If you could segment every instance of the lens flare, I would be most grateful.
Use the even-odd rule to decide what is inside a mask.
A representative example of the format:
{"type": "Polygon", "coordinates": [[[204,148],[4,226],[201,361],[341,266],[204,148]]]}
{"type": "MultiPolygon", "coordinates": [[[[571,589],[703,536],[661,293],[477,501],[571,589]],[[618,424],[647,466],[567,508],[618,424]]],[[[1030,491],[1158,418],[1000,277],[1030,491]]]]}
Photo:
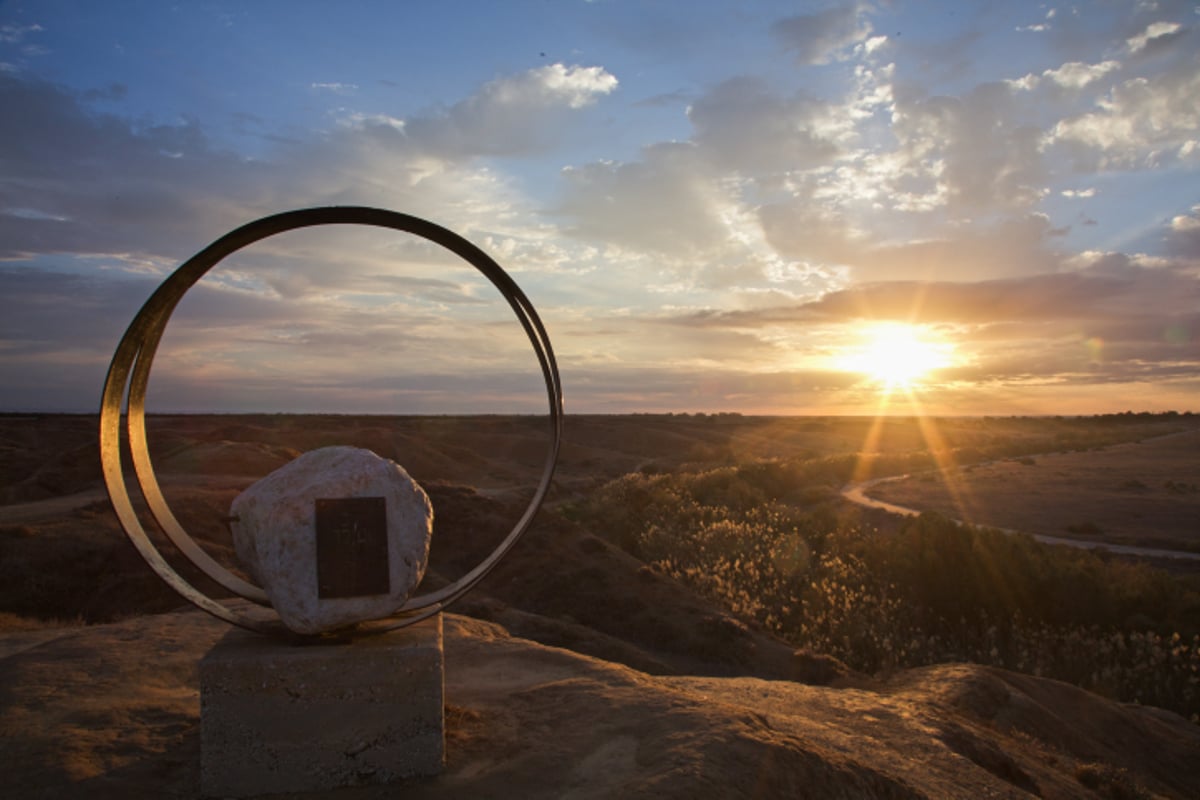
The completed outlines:
{"type": "Polygon", "coordinates": [[[936,341],[916,326],[899,323],[876,324],[864,331],[862,343],[839,360],[838,365],[843,370],[861,373],[884,386],[906,388],[916,385],[931,372],[953,364],[953,346],[949,343],[936,341]]]}

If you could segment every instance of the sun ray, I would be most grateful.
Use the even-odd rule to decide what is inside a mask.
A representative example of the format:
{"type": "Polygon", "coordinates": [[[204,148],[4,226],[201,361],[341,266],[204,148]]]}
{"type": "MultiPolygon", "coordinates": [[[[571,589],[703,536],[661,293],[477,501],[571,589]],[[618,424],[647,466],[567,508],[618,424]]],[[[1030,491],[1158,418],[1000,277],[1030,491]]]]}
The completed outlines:
{"type": "Polygon", "coordinates": [[[956,511],[956,518],[971,523],[975,517],[973,505],[970,495],[963,480],[952,451],[947,445],[938,428],[936,418],[925,414],[919,399],[911,394],[910,399],[917,411],[916,417],[924,441],[935,462],[938,476],[946,490],[956,511]]]}
{"type": "Polygon", "coordinates": [[[874,466],[880,455],[878,449],[885,421],[894,407],[901,406],[911,411],[940,481],[949,496],[957,518],[970,522],[975,516],[972,502],[953,453],[941,434],[936,420],[927,413],[918,390],[927,384],[930,373],[954,363],[953,348],[949,343],[938,341],[917,326],[900,323],[879,323],[864,329],[859,346],[845,353],[837,362],[839,368],[860,373],[879,387],[874,418],[857,456],[852,481],[862,483],[876,477],[874,466]]]}
{"type": "Polygon", "coordinates": [[[855,347],[848,350],[835,362],[840,369],[860,373],[887,389],[912,387],[923,382],[932,371],[951,365],[953,346],[947,342],[937,340],[921,328],[907,323],[877,323],[863,329],[861,342],[855,347]]]}

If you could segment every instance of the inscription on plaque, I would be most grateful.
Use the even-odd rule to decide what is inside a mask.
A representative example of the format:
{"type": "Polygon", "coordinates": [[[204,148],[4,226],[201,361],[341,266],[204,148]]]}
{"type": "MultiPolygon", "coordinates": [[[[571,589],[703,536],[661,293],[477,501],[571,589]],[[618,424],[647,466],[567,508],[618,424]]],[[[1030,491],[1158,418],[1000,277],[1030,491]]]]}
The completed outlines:
{"type": "Polygon", "coordinates": [[[319,598],[342,598],[384,594],[390,592],[386,503],[384,497],[354,497],[350,498],[321,498],[315,500],[316,536],[316,560],[319,598]]]}

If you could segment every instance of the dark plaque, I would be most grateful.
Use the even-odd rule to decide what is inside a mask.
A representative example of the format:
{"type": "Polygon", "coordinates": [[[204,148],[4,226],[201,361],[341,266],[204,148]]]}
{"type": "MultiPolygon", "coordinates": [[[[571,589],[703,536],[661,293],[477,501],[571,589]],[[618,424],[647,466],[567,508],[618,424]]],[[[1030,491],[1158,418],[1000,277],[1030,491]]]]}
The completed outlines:
{"type": "Polygon", "coordinates": [[[317,573],[319,598],[342,598],[386,594],[390,591],[390,578],[385,498],[381,497],[315,499],[317,573]]]}

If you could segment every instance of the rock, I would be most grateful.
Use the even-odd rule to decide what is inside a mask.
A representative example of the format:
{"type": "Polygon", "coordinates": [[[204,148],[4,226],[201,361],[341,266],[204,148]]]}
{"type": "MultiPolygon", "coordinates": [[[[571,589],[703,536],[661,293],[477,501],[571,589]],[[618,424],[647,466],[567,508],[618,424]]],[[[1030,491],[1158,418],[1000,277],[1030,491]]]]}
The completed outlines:
{"type": "MultiPolygon", "coordinates": [[[[938,798],[1200,798],[1200,727],[1170,712],[1104,699],[1060,682],[972,664],[945,664],[903,671],[872,688],[828,688],[743,677],[655,676],[514,636],[498,625],[449,613],[444,615],[446,764],[444,774],[388,787],[364,787],[286,797],[430,800],[467,797],[582,798],[808,797],[919,800],[938,798]]],[[[0,783],[10,797],[101,800],[149,797],[202,800],[200,710],[197,694],[197,663],[230,629],[199,610],[126,619],[120,623],[0,635],[0,783]]],[[[270,681],[264,694],[281,693],[286,681],[270,681]]],[[[373,692],[361,679],[349,692],[373,692]]],[[[331,719],[341,719],[340,704],[330,704],[331,719]]],[[[298,744],[313,732],[296,730],[298,744]]]]}
{"type": "Polygon", "coordinates": [[[388,616],[400,608],[421,580],[427,564],[432,524],[432,505],[422,488],[397,464],[362,448],[330,447],[310,451],[251,485],[232,504],[234,544],[238,557],[264,589],[284,624],[297,633],[314,634],[388,616]]]}

